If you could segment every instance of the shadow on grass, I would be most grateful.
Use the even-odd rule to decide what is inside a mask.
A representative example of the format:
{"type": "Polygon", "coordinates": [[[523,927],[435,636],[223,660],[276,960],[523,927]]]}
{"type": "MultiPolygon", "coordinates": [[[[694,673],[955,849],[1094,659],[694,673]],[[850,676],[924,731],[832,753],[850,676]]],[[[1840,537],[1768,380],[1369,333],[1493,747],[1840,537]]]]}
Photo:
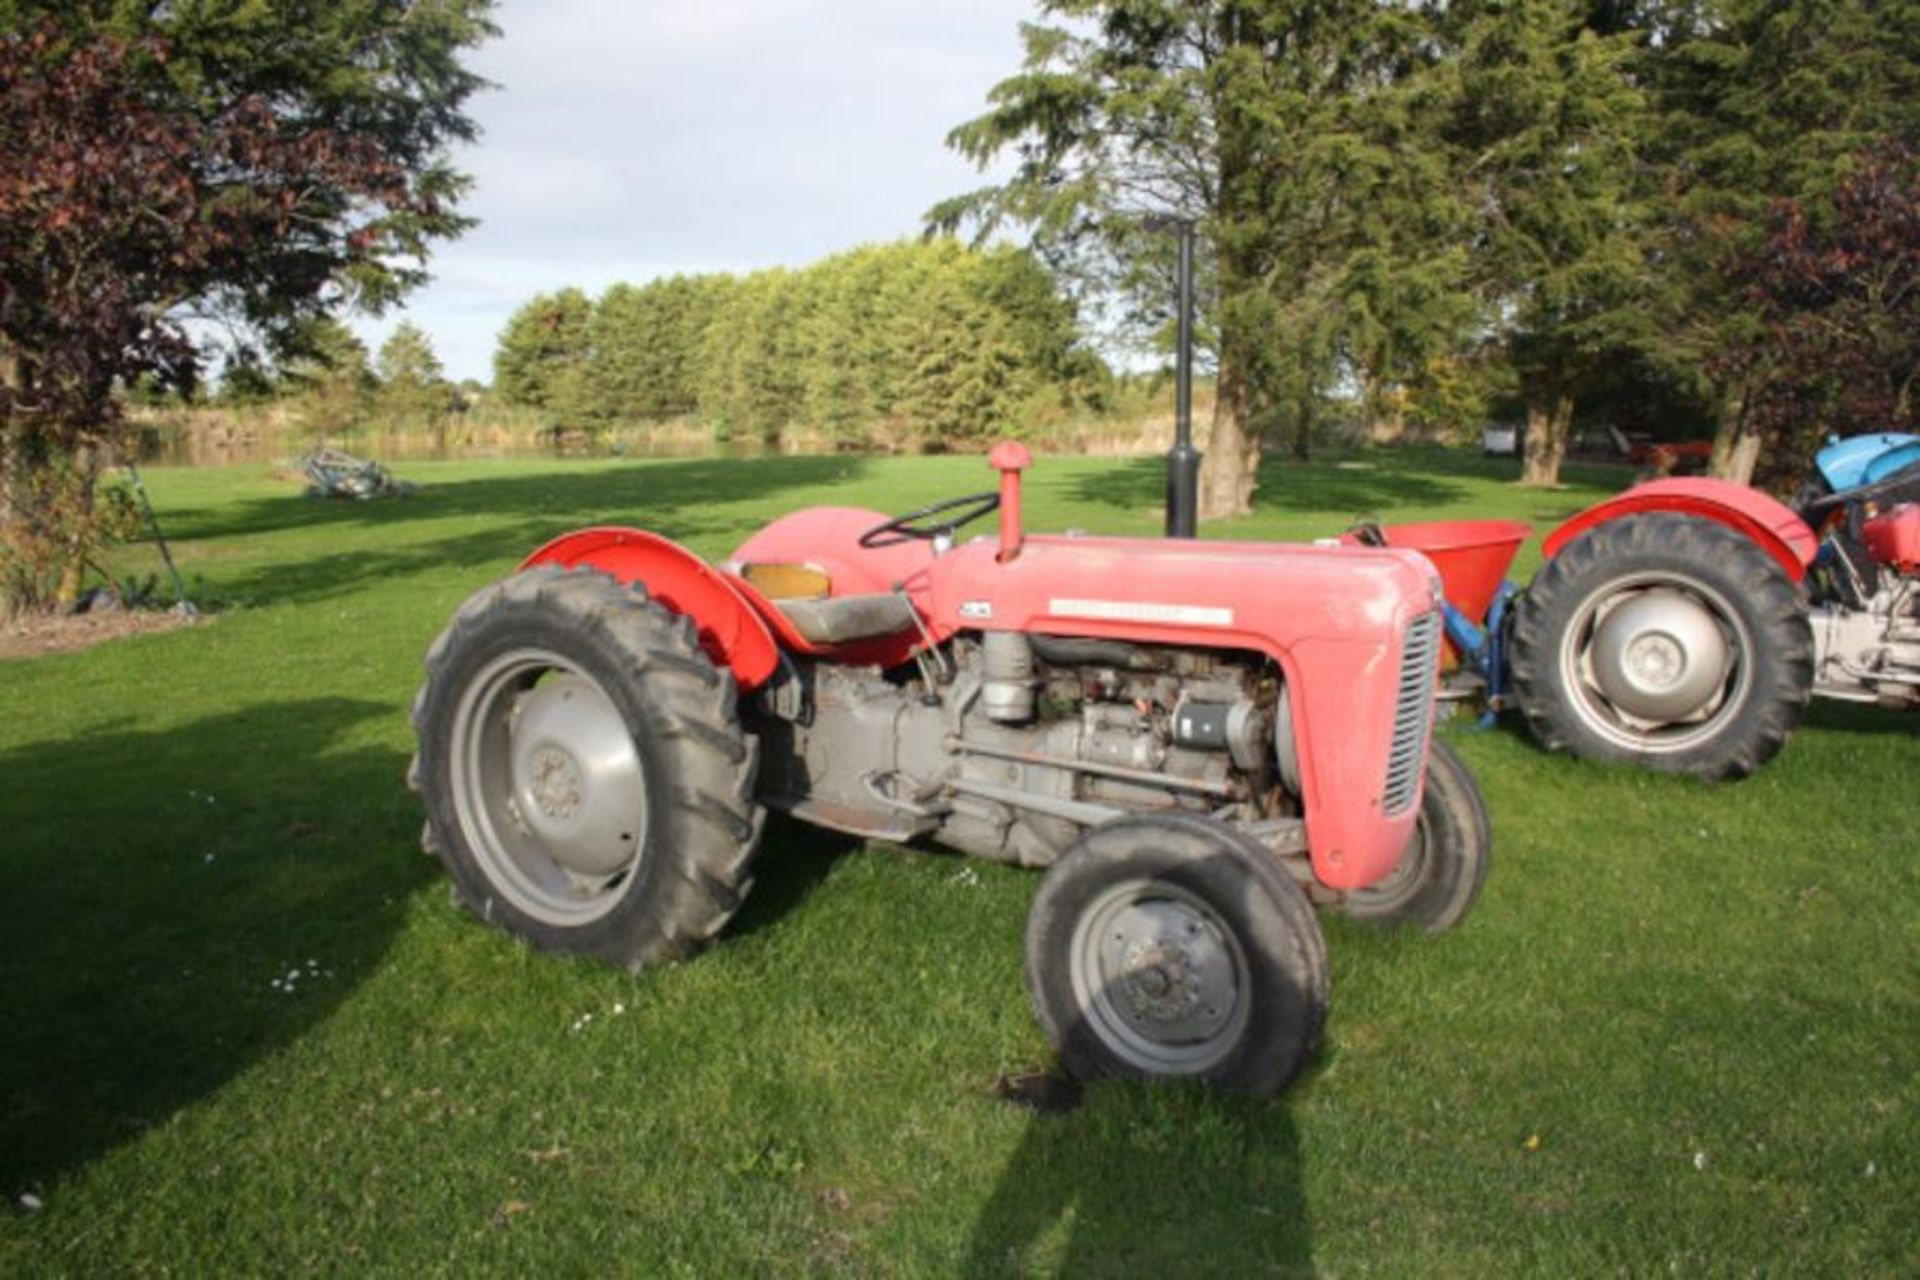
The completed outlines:
{"type": "Polygon", "coordinates": [[[860,480],[871,462],[860,456],[783,456],[765,458],[650,460],[577,469],[523,470],[465,480],[428,481],[408,497],[359,502],[308,499],[290,487],[286,496],[259,498],[211,509],[164,512],[170,535],[184,540],[253,536],[289,529],[334,526],[384,527],[425,519],[499,515],[527,521],[544,515],[571,523],[600,521],[638,524],[658,529],[685,513],[716,505],[759,501],[791,488],[860,480]]]}
{"type": "Polygon", "coordinates": [[[1838,732],[1877,735],[1913,734],[1920,729],[1920,715],[1912,711],[1829,698],[1816,697],[1810,702],[1802,723],[1806,727],[1838,732]]]}
{"type": "MultiPolygon", "coordinates": [[[[1255,508],[1299,514],[1323,514],[1347,517],[1390,511],[1401,506],[1439,505],[1461,498],[1465,488],[1441,476],[1379,466],[1366,462],[1298,464],[1270,459],[1261,464],[1255,508]]],[[[1076,498],[1132,511],[1164,508],[1166,492],[1165,459],[1152,456],[1135,458],[1078,478],[1071,490],[1076,498]]]]}
{"type": "Polygon", "coordinates": [[[213,512],[174,513],[167,518],[170,535],[181,540],[241,538],[303,528],[323,539],[327,529],[391,530],[394,536],[379,547],[313,555],[222,578],[218,591],[228,599],[251,602],[314,600],[339,595],[374,581],[428,570],[515,562],[561,532],[591,524],[630,524],[685,542],[718,535],[742,536],[778,509],[777,494],[790,489],[857,481],[869,466],[866,459],[828,456],[650,462],[580,471],[541,471],[428,484],[408,498],[365,502],[321,502],[294,495],[249,501],[213,512]],[[418,521],[486,517],[485,528],[422,541],[406,527],[418,521]],[[711,510],[721,504],[766,504],[741,515],[715,518],[711,510]]]}
{"type": "MultiPolygon", "coordinates": [[[[1481,456],[1477,451],[1435,446],[1401,446],[1325,452],[1305,465],[1269,450],[1261,465],[1254,501],[1256,511],[1342,517],[1386,516],[1406,507],[1440,506],[1468,499],[1470,482],[1514,485],[1519,476],[1517,462],[1481,456]]],[[[1070,489],[1077,498],[1133,511],[1162,509],[1165,501],[1165,461],[1157,455],[1130,459],[1079,478],[1070,489]]],[[[1537,491],[1540,500],[1528,516],[1549,527],[1592,504],[1592,490],[1611,492],[1629,487],[1634,476],[1630,468],[1606,464],[1568,464],[1562,471],[1563,484],[1577,492],[1537,491]]]]}
{"type": "Polygon", "coordinates": [[[1304,1276],[1313,1274],[1313,1235],[1303,1188],[1304,1172],[1296,1128],[1284,1103],[1225,1097],[1197,1085],[1114,1083],[1093,1085],[1084,1104],[1069,1112],[1036,1114],[972,1229],[960,1275],[971,1278],[1049,1274],[1068,1276],[1245,1274],[1304,1276]],[[1057,1259],[1037,1257],[1061,1231],[1065,1233],[1057,1259]]]}
{"type": "MultiPolygon", "coordinates": [[[[1194,1071],[1218,1071],[1247,1089],[1314,1048],[1312,1004],[1305,993],[1306,967],[1285,903],[1240,857],[1215,852],[1172,858],[1144,843],[1105,866],[1071,859],[1055,867],[1028,920],[1028,975],[1037,1006],[1056,1011],[1063,1064],[1128,1063],[1133,1070],[1187,1075],[1179,1079],[1094,1084],[1080,1107],[1072,1084],[1059,1079],[1004,1094],[1035,1106],[1028,1128],[975,1224],[962,1274],[974,1277],[1032,1273],[1052,1238],[1064,1230],[1060,1275],[1310,1274],[1312,1243],[1296,1129],[1282,1101],[1223,1094],[1197,1082],[1194,1071]],[[1034,970],[1036,938],[1046,963],[1034,970]]],[[[1298,911],[1308,911],[1305,897],[1283,884],[1298,911]]]]}
{"type": "Polygon", "coordinates": [[[409,796],[396,785],[406,762],[391,749],[335,747],[360,722],[392,715],[387,706],[338,698],[264,704],[163,730],[120,728],[26,746],[0,757],[7,892],[0,899],[0,1044],[0,1193],[39,1189],[174,1115],[327,1018],[380,961],[402,923],[407,897],[433,874],[429,862],[411,851],[418,820],[409,796]]]}
{"type": "Polygon", "coordinates": [[[778,813],[768,813],[768,823],[754,861],[754,884],[740,909],[723,931],[723,942],[749,936],[776,925],[801,905],[831,874],[842,858],[865,847],[862,839],[816,827],[778,813]]]}

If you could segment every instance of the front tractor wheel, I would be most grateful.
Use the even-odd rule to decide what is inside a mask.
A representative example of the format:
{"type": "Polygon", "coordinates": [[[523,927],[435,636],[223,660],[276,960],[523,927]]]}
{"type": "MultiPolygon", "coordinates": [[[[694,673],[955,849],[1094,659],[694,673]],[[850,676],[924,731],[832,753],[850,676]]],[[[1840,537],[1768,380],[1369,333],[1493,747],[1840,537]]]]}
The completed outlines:
{"type": "Polygon", "coordinates": [[[1115,821],[1092,831],[1050,867],[1036,894],[1026,928],[1025,976],[1039,1022],[1069,1072],[1076,1076],[1189,1077],[1260,1096],[1277,1093],[1294,1078],[1314,1050],[1327,1007],[1328,967],[1320,925],[1304,893],[1266,849],[1217,823],[1196,817],[1156,816],[1115,821]]]}
{"type": "Polygon", "coordinates": [[[1748,776],[1779,750],[1808,705],[1813,675],[1813,634],[1797,590],[1776,562],[1744,535],[1713,521],[1668,512],[1631,516],[1605,523],[1576,539],[1543,567],[1521,601],[1515,624],[1511,681],[1531,729],[1543,746],[1587,758],[1627,762],[1713,781],[1748,776]]]}
{"type": "Polygon", "coordinates": [[[413,708],[419,749],[411,776],[429,814],[423,844],[449,868],[457,897],[471,912],[544,949],[593,956],[629,968],[689,954],[715,935],[744,897],[762,815],[751,799],[757,755],[736,714],[734,684],[702,653],[690,624],[601,573],[542,567],[497,582],[468,599],[427,655],[428,675],[413,708]]]}
{"type": "Polygon", "coordinates": [[[1489,867],[1491,855],[1491,826],[1484,798],[1468,766],[1450,746],[1436,739],[1432,743],[1416,830],[1393,870],[1381,882],[1347,894],[1341,907],[1347,915],[1386,927],[1416,927],[1432,935],[1451,929],[1465,918],[1478,896],[1489,867]]]}

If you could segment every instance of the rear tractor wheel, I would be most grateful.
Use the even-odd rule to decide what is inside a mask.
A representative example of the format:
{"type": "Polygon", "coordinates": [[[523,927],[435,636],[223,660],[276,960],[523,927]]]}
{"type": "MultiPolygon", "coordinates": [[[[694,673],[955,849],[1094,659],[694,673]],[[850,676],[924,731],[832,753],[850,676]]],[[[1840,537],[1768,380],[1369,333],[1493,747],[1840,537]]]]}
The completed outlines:
{"type": "Polygon", "coordinates": [[[690,623],[601,573],[540,567],[497,582],[469,598],[428,653],[427,676],[412,712],[420,746],[410,776],[429,814],[422,843],[448,867],[458,900],[476,915],[546,950],[588,955],[630,968],[687,955],[711,940],[744,898],[763,815],[752,799],[757,753],[739,723],[733,679],[704,655],[690,623]]]}
{"type": "Polygon", "coordinates": [[[1746,777],[1777,752],[1805,711],[1812,685],[1813,649],[1810,622],[1795,586],[1772,558],[1741,533],[1707,519],[1655,512],[1612,520],[1576,538],[1540,571],[1519,605],[1515,625],[1511,680],[1530,727],[1543,746],[1587,758],[1626,762],[1711,780],[1746,777]]]}
{"type": "Polygon", "coordinates": [[[1107,1076],[1198,1078],[1226,1088],[1261,1095],[1277,1093],[1296,1076],[1315,1048],[1327,1007],[1328,965],[1318,919],[1303,892],[1266,849],[1219,824],[1191,816],[1155,816],[1115,821],[1091,831],[1048,870],[1036,894],[1026,928],[1025,976],[1039,1022],[1069,1072],[1080,1078],[1107,1076]]]}
{"type": "Polygon", "coordinates": [[[1442,933],[1462,922],[1477,898],[1490,865],[1491,826],[1485,802],[1472,772],[1450,745],[1433,740],[1415,833],[1394,869],[1377,884],[1347,894],[1341,908],[1349,916],[1387,927],[1417,927],[1430,934],[1442,933]]]}

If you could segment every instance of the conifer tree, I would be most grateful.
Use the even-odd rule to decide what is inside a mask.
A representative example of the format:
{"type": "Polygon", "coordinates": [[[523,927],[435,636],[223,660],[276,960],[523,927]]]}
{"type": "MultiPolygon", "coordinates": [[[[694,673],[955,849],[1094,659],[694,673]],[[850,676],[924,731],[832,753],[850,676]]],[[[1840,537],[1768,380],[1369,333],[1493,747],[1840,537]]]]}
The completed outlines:
{"type": "Polygon", "coordinates": [[[1094,294],[1121,298],[1126,313],[1151,323],[1165,317],[1171,293],[1163,218],[1186,218],[1198,224],[1206,245],[1206,323],[1218,386],[1201,505],[1212,516],[1246,511],[1255,486],[1264,422],[1275,417],[1288,424],[1297,454],[1309,448],[1322,398],[1359,360],[1385,368],[1414,368],[1462,317],[1456,284],[1462,264],[1446,167],[1433,161],[1432,63],[1439,50],[1426,9],[1367,0],[1255,2],[1250,0],[1052,0],[1042,11],[1057,24],[1027,26],[1025,66],[992,90],[988,113],[955,129],[949,143],[982,165],[1009,151],[1019,158],[1009,181],[945,202],[928,216],[937,226],[1018,224],[1031,231],[1037,251],[1094,294]],[[1396,299],[1384,287],[1395,278],[1412,282],[1396,299]]]}
{"type": "Polygon", "coordinates": [[[364,425],[374,402],[377,384],[365,344],[343,323],[326,315],[307,322],[290,341],[299,354],[288,359],[281,365],[281,388],[288,395],[305,430],[318,440],[327,440],[350,434],[364,425]]]}
{"type": "Polygon", "coordinates": [[[586,371],[591,358],[591,326],[593,303],[580,289],[568,287],[553,294],[540,294],[515,312],[502,332],[494,359],[494,388],[509,404],[541,410],[553,426],[577,425],[586,414],[587,394],[586,371]]]}
{"type": "Polygon", "coordinates": [[[405,426],[431,425],[451,413],[455,402],[455,389],[445,380],[443,367],[426,332],[410,322],[401,322],[382,345],[375,364],[379,387],[374,401],[379,412],[389,424],[405,426]]]}
{"type": "Polygon", "coordinates": [[[1472,202],[1485,212],[1474,253],[1490,319],[1506,335],[1527,418],[1523,481],[1538,485],[1557,484],[1581,388],[1611,357],[1649,342],[1652,275],[1645,253],[1649,221],[1638,165],[1646,105],[1628,72],[1633,36],[1599,31],[1588,24],[1589,7],[1569,0],[1517,0],[1453,8],[1448,18],[1458,25],[1460,90],[1452,125],[1458,167],[1472,202]]]}

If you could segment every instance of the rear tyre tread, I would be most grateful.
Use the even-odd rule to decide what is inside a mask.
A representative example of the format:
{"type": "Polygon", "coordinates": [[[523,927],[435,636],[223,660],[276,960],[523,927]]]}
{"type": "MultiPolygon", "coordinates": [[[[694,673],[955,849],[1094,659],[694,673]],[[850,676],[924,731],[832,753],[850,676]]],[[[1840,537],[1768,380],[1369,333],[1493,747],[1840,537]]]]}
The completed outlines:
{"type": "Polygon", "coordinates": [[[765,816],[752,794],[760,756],[739,722],[734,680],[701,650],[692,624],[598,570],[540,566],[488,585],[464,602],[429,651],[428,672],[411,716],[421,746],[412,772],[424,789],[429,815],[421,845],[448,866],[459,905],[545,949],[595,956],[631,970],[692,955],[716,937],[752,887],[750,870],[765,816]],[[636,745],[647,755],[650,801],[648,848],[634,871],[635,895],[588,925],[560,928],[525,915],[494,891],[465,845],[454,812],[444,760],[461,659],[474,645],[485,644],[489,655],[513,647],[528,631],[556,649],[570,636],[585,654],[615,668],[598,676],[623,688],[606,690],[628,717],[646,719],[635,731],[636,745]]]}
{"type": "Polygon", "coordinates": [[[1530,730],[1543,749],[1594,759],[1625,762],[1713,781],[1745,778],[1777,754],[1802,718],[1811,694],[1814,660],[1812,633],[1800,591],[1766,552],[1735,530],[1704,518],[1661,512],[1626,517],[1605,523],[1574,540],[1540,570],[1516,609],[1511,683],[1530,730]],[[1715,737],[1680,752],[1635,751],[1599,736],[1582,723],[1570,700],[1580,695],[1563,687],[1558,645],[1582,603],[1610,577],[1663,566],[1714,581],[1745,614],[1756,652],[1744,657],[1756,670],[1749,704],[1715,737]]]}

